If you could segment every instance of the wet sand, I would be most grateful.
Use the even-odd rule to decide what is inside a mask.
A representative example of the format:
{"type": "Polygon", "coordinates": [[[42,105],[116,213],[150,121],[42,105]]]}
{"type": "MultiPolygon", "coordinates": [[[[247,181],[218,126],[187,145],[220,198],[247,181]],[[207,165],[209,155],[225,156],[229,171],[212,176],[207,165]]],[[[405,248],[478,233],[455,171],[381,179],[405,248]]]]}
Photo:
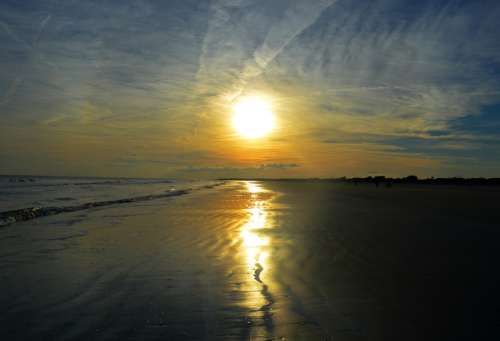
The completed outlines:
{"type": "Polygon", "coordinates": [[[448,340],[493,339],[497,336],[500,275],[497,270],[500,217],[500,189],[465,187],[397,186],[389,188],[322,182],[230,182],[220,187],[202,190],[178,197],[63,214],[19,223],[0,229],[0,340],[308,340],[448,340]]]}

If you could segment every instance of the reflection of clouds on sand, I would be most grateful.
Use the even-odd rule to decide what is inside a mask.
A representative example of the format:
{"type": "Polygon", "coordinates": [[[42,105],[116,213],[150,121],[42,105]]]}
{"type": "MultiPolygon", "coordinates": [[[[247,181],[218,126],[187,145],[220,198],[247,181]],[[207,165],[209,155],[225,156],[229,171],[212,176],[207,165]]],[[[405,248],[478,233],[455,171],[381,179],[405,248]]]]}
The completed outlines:
{"type": "Polygon", "coordinates": [[[271,307],[274,302],[272,295],[269,291],[268,286],[262,276],[264,272],[269,270],[269,262],[271,258],[271,252],[272,239],[268,236],[264,235],[264,231],[270,227],[270,220],[266,207],[269,197],[261,195],[267,191],[260,184],[253,182],[245,182],[246,188],[250,196],[250,208],[246,209],[249,215],[245,224],[242,226],[240,234],[243,251],[246,256],[246,260],[253,277],[253,292],[258,295],[250,295],[245,303],[251,310],[259,314],[253,318],[263,322],[257,325],[264,327],[264,331],[269,337],[273,332],[273,323],[271,311],[271,307]]]}

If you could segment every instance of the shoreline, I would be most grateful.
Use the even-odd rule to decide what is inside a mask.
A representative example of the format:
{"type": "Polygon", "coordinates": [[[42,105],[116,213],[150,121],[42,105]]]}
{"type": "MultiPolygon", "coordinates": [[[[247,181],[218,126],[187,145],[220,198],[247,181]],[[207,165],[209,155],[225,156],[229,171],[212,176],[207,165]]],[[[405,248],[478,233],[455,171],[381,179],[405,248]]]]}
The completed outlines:
{"type": "Polygon", "coordinates": [[[147,195],[113,200],[90,202],[79,205],[66,206],[30,207],[0,212],[0,227],[8,226],[17,222],[32,220],[38,218],[60,214],[85,210],[93,208],[111,206],[123,204],[140,202],[179,196],[191,193],[193,190],[210,189],[222,185],[225,182],[202,186],[198,188],[190,188],[177,190],[173,190],[163,194],[147,195]]]}

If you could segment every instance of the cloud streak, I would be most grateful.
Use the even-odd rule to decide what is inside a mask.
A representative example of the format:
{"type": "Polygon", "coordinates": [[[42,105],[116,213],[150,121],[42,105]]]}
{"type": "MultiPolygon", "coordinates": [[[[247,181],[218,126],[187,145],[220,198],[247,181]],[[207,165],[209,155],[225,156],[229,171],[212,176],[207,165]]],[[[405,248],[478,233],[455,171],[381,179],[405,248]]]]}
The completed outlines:
{"type": "Polygon", "coordinates": [[[175,0],[162,2],[146,0],[118,2],[27,0],[22,2],[8,1],[0,3],[0,89],[1,125],[6,128],[0,142],[0,153],[10,155],[3,163],[5,173],[36,153],[43,153],[99,173],[115,173],[122,166],[160,174],[166,169],[176,169],[180,173],[192,165],[201,165],[209,174],[211,165],[223,165],[229,170],[288,172],[310,176],[328,171],[332,174],[368,168],[374,153],[395,160],[396,154],[410,158],[423,167],[429,158],[440,161],[443,167],[474,157],[490,173],[500,171],[498,132],[492,129],[498,125],[497,105],[500,101],[500,46],[498,42],[500,7],[499,1],[323,0],[175,0]],[[279,124],[273,136],[259,144],[244,143],[230,128],[231,103],[239,96],[254,93],[266,95],[272,100],[279,124]],[[81,152],[93,159],[94,169],[76,156],[81,152]],[[123,161],[105,164],[103,159],[123,161]],[[56,152],[53,145],[65,146],[56,152]]]}

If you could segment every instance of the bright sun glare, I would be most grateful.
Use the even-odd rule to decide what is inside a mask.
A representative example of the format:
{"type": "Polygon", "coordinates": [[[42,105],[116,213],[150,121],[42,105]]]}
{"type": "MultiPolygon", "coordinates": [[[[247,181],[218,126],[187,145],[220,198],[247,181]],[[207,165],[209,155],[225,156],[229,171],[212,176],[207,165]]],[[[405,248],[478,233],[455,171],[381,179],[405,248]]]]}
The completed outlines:
{"type": "Polygon", "coordinates": [[[269,103],[262,99],[255,97],[251,97],[240,100],[234,107],[233,125],[238,134],[246,138],[253,139],[262,137],[270,133],[274,127],[274,116],[271,110],[269,103]]]}

